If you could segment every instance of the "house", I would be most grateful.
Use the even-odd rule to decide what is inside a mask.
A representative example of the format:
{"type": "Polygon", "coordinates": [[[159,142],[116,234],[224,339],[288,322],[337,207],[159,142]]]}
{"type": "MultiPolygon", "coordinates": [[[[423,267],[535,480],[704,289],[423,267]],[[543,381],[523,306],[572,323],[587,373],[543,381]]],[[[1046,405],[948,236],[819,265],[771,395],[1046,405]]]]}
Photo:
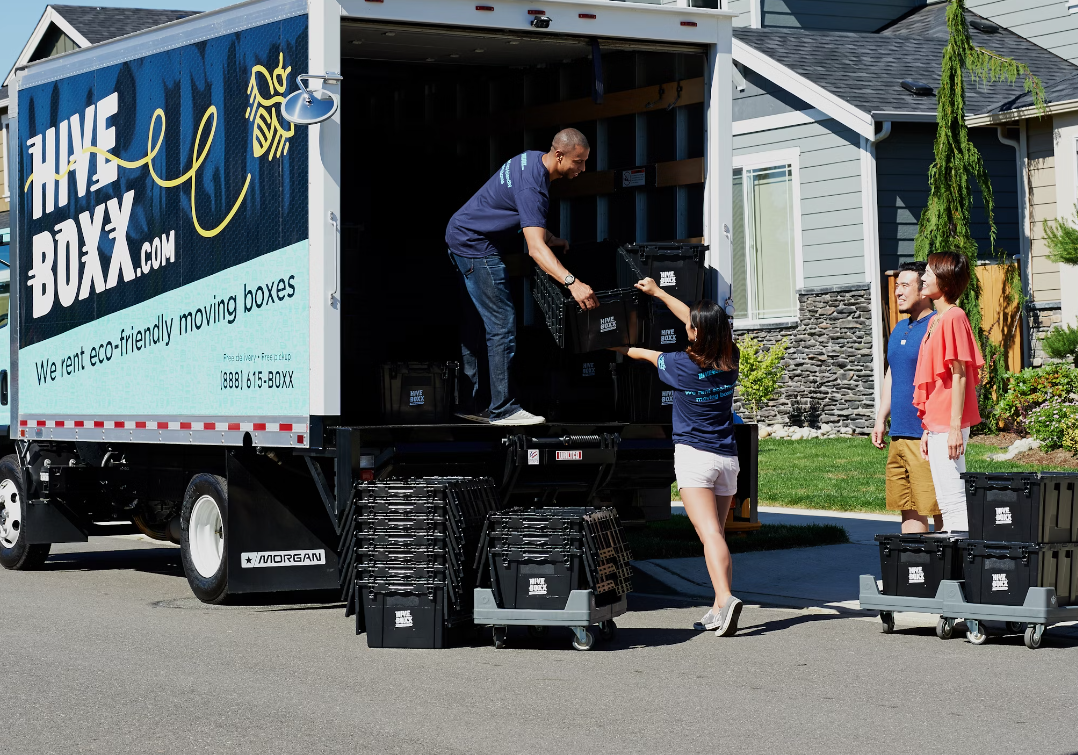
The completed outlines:
{"type": "MultiPolygon", "coordinates": [[[[927,171],[932,162],[941,57],[948,38],[945,3],[901,2],[787,2],[780,7],[814,11],[779,14],[777,1],[761,0],[743,14],[749,23],[735,29],[734,60],[740,74],[733,101],[734,185],[733,266],[737,330],[769,344],[786,337],[791,344],[781,396],[760,419],[782,422],[798,398],[820,401],[824,422],[866,432],[871,426],[885,367],[884,273],[913,258],[917,222],[928,196],[927,171]]],[[[1032,229],[1027,222],[1027,195],[1019,179],[1023,163],[1023,130],[985,121],[970,131],[991,177],[995,202],[996,249],[988,250],[988,227],[979,192],[974,192],[973,230],[985,260],[1018,257],[1032,302],[1025,364],[1040,359],[1039,340],[1045,334],[1039,314],[1059,304],[1058,284],[1047,271],[1042,245],[1031,243],[1032,229]]],[[[971,12],[973,43],[1025,62],[1046,85],[1076,76],[1078,66],[971,12]]],[[[971,115],[992,110],[1024,93],[1020,83],[967,88],[967,112],[971,115]]]]}

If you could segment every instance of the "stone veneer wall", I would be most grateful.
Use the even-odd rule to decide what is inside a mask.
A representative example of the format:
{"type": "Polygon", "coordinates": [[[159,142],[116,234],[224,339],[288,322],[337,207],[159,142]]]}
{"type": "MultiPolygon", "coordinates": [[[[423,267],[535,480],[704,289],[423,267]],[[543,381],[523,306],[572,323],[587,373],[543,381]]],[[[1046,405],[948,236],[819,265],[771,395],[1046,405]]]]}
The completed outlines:
{"type": "Polygon", "coordinates": [[[1052,328],[1062,323],[1062,317],[1061,302],[1054,302],[1028,303],[1027,308],[1029,322],[1030,348],[1029,356],[1033,367],[1039,367],[1050,362],[1058,361],[1046,355],[1043,349],[1043,340],[1048,334],[1052,328]]]}
{"type": "MultiPolygon", "coordinates": [[[[787,424],[792,397],[814,397],[820,400],[822,411],[821,423],[838,428],[848,427],[857,433],[871,433],[875,415],[872,351],[872,319],[869,284],[846,285],[798,290],[799,322],[795,325],[737,330],[735,336],[751,335],[768,347],[787,336],[789,344],[784,362],[786,369],[776,395],[761,411],[757,420],[769,424],[787,424]]],[[[742,411],[740,398],[735,393],[735,410],[749,419],[742,411]]]]}

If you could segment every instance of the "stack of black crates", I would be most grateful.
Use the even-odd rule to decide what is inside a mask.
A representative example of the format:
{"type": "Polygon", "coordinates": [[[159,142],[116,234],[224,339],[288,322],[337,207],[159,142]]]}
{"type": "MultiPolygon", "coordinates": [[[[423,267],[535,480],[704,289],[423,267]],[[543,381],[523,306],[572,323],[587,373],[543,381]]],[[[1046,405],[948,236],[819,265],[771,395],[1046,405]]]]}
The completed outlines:
{"type": "Polygon", "coordinates": [[[1078,474],[1057,472],[1035,473],[964,473],[969,533],[909,534],[882,534],[875,537],[879,541],[884,594],[933,599],[942,580],[962,580],[965,600],[973,604],[1021,606],[1030,587],[1050,587],[1055,590],[1059,606],[1078,605],[1078,474]]]}
{"type": "Polygon", "coordinates": [[[1078,501],[1076,497],[1078,474],[1057,472],[1039,473],[964,473],[970,539],[963,543],[966,600],[972,603],[1003,605],[1023,605],[1029,587],[1051,587],[1055,589],[1059,606],[1078,604],[1078,501]]]}
{"type": "Polygon", "coordinates": [[[445,648],[450,628],[472,624],[473,589],[476,582],[475,557],[486,516],[498,508],[498,499],[493,480],[468,478],[422,478],[360,483],[355,487],[350,525],[341,542],[352,543],[342,568],[344,574],[353,573],[354,593],[346,596],[349,611],[357,614],[357,634],[365,629],[369,647],[418,648],[445,648]]]}
{"type": "Polygon", "coordinates": [[[499,608],[518,609],[563,610],[573,590],[593,590],[596,605],[607,605],[617,602],[631,591],[631,557],[616,512],[610,508],[575,507],[571,508],[511,508],[488,516],[476,564],[486,561],[488,575],[480,574],[481,585],[491,585],[499,608]]]}

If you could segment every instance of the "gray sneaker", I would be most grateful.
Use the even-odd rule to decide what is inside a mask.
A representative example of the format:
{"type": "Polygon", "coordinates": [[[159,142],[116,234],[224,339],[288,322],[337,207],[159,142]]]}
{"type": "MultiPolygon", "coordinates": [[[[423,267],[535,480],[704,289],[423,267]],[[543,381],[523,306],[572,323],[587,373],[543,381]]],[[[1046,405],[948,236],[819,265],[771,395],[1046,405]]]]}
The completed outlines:
{"type": "Polygon", "coordinates": [[[716,636],[730,636],[737,632],[738,619],[743,606],[742,601],[732,595],[726,602],[718,614],[719,625],[715,632],[716,636]]]}
{"type": "Polygon", "coordinates": [[[509,416],[499,419],[490,421],[492,425],[512,426],[535,425],[542,424],[546,421],[544,417],[531,414],[525,410],[522,409],[509,416]]]}
{"type": "Polygon", "coordinates": [[[706,631],[713,630],[720,626],[721,620],[720,622],[719,613],[709,608],[709,610],[700,621],[694,623],[694,628],[698,631],[706,631]]]}

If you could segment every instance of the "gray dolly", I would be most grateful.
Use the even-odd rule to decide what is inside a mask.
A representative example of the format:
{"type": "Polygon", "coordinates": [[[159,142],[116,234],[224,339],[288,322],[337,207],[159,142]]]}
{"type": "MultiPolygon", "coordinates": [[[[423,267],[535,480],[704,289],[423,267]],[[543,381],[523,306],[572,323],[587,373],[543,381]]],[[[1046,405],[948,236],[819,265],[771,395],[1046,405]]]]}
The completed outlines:
{"type": "Polygon", "coordinates": [[[967,638],[973,645],[982,645],[988,640],[989,630],[982,622],[990,621],[1005,622],[1009,632],[1023,633],[1026,647],[1030,649],[1040,648],[1045,630],[1053,624],[1078,620],[1078,606],[1059,607],[1055,590],[1049,587],[1030,587],[1023,605],[1015,606],[968,603],[964,596],[961,581],[942,580],[934,598],[922,598],[882,595],[873,575],[860,575],[860,601],[861,609],[879,611],[884,633],[891,633],[895,627],[894,612],[940,614],[935,633],[941,639],[951,639],[956,621],[964,619],[967,626],[967,638]]]}
{"type": "Polygon", "coordinates": [[[504,609],[498,607],[491,588],[474,588],[473,620],[476,625],[493,627],[494,647],[501,649],[506,645],[507,626],[527,626],[530,634],[536,637],[544,636],[549,626],[562,626],[571,628],[575,635],[572,644],[575,649],[583,651],[592,648],[594,637],[587,627],[598,624],[600,638],[607,641],[614,637],[616,629],[614,618],[627,612],[627,600],[624,595],[616,603],[596,607],[593,590],[572,590],[564,609],[557,610],[531,609],[504,609]]]}

